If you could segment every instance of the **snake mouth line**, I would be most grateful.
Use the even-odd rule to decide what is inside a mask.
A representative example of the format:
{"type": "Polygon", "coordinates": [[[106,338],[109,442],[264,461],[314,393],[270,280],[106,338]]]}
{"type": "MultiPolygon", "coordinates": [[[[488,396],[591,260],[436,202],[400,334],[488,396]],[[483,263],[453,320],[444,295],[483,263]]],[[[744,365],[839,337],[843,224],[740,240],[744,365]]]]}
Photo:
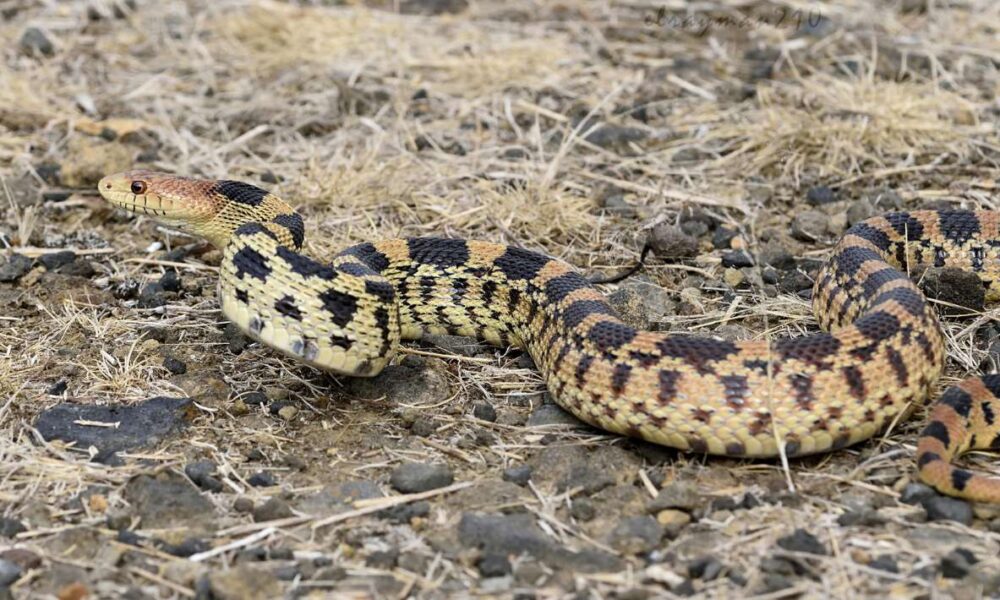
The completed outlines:
{"type": "Polygon", "coordinates": [[[148,206],[148,196],[144,195],[142,197],[143,202],[141,204],[138,202],[139,196],[133,194],[131,199],[117,199],[112,202],[120,208],[136,214],[141,213],[148,216],[160,217],[164,217],[168,216],[168,211],[162,208],[156,208],[148,206]]]}

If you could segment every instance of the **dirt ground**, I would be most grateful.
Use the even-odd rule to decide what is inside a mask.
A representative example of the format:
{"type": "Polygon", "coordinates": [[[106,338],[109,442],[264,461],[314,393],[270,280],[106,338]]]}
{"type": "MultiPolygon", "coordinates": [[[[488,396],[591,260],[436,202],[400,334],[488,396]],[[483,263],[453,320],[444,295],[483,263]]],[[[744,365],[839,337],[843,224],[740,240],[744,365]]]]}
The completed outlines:
{"type": "MultiPolygon", "coordinates": [[[[884,210],[933,206],[996,208],[1000,153],[1000,5],[988,0],[777,2],[395,0],[391,2],[97,1],[0,0],[0,508],[0,596],[19,598],[503,597],[507,598],[788,597],[1000,598],[1000,510],[943,498],[914,483],[913,450],[925,408],[876,439],[839,452],[789,462],[722,459],[682,454],[587,428],[552,404],[526,355],[443,336],[408,345],[398,362],[372,380],[337,378],[286,360],[226,327],[214,292],[220,252],[145,219],[113,212],[94,191],[101,175],[134,167],[256,183],[289,200],[307,219],[307,254],[322,258],[361,240],[427,234],[501,241],[563,258],[593,276],[609,277],[634,265],[647,241],[653,248],[641,272],[604,288],[628,319],[648,328],[768,339],[817,331],[808,302],[813,276],[846,226],[884,210]]],[[[943,383],[995,369],[1000,353],[998,315],[979,298],[963,316],[944,316],[950,356],[943,383]]],[[[974,469],[1000,474],[993,455],[968,457],[974,469]]]]}

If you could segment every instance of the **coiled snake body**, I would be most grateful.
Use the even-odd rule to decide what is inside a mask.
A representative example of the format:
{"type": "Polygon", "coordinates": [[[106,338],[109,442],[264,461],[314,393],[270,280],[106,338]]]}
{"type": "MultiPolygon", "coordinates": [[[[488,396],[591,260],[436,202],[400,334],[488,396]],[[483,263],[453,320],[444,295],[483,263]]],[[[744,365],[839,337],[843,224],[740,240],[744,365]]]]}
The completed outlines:
{"type": "MultiPolygon", "coordinates": [[[[533,357],[556,401],[575,416],[602,429],[693,452],[745,457],[796,456],[838,449],[866,439],[906,416],[925,399],[944,367],[944,343],[935,312],[903,271],[924,265],[955,266],[977,273],[992,298],[1000,291],[1000,212],[924,211],[891,213],[854,225],[840,241],[815,282],[813,308],[824,332],[797,338],[740,342],[637,330],[622,322],[597,289],[565,262],[497,243],[435,238],[390,239],[349,247],[324,265],[299,253],[304,237],[304,221],[287,204],[262,189],[235,181],[206,181],[135,170],[102,179],[99,192],[112,204],[204,237],[224,251],[219,288],[223,314],[253,338],[309,365],[352,376],[375,376],[393,356],[401,339],[415,339],[428,332],[473,336],[497,345],[521,346],[533,357]]],[[[1000,375],[969,379],[943,393],[918,444],[919,477],[942,492],[975,500],[1000,502],[1000,481],[952,466],[952,459],[969,449],[1000,449],[1000,375]]]]}

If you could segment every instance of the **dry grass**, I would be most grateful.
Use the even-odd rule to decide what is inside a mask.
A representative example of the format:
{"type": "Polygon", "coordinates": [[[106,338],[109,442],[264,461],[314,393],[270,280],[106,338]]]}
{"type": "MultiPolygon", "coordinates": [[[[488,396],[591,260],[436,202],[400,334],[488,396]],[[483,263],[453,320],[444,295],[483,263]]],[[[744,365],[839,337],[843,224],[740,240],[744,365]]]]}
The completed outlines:
{"type": "MultiPolygon", "coordinates": [[[[780,465],[676,456],[654,461],[620,438],[573,430],[525,428],[524,419],[543,397],[541,379],[507,352],[455,356],[439,350],[411,349],[405,361],[422,361],[431,376],[424,396],[360,400],[356,384],[303,368],[255,345],[238,355],[229,352],[213,295],[216,252],[184,259],[184,294],[161,309],[141,309],[110,294],[126,280],[154,281],[164,272],[159,250],[192,242],[144,222],[113,216],[90,192],[96,176],[138,162],[165,171],[264,182],[307,216],[308,253],[324,257],[352,243],[387,236],[434,234],[502,241],[560,256],[591,272],[609,274],[636,260],[649,229],[693,206],[736,228],[753,252],[775,237],[798,256],[823,258],[833,242],[799,243],[787,237],[791,215],[804,209],[805,190],[816,183],[835,186],[844,200],[831,214],[892,189],[906,208],[932,201],[995,208],[1000,141],[996,127],[1000,53],[995,31],[1000,5],[984,0],[929,4],[925,11],[907,9],[913,2],[651,2],[473,3],[466,13],[432,17],[405,15],[352,3],[204,2],[145,3],[112,19],[116,2],[0,2],[13,16],[0,24],[5,53],[0,70],[0,235],[26,254],[44,247],[90,249],[97,274],[90,282],[32,271],[18,285],[0,284],[0,500],[5,515],[25,520],[31,529],[10,542],[44,556],[45,566],[15,586],[24,597],[54,595],[63,583],[52,566],[67,558],[65,531],[87,530],[108,538],[100,505],[65,502],[91,486],[100,486],[110,514],[129,509],[121,488],[134,473],[210,458],[227,475],[225,491],[210,495],[220,519],[209,552],[197,558],[215,569],[232,565],[239,549],[283,546],[332,559],[349,573],[343,582],[287,582],[289,590],[368,590],[380,576],[396,583],[388,595],[489,592],[469,555],[444,553],[462,511],[528,510],[550,538],[571,549],[608,550],[607,533],[668,481],[690,481],[710,497],[763,496],[769,502],[752,510],[715,510],[620,573],[587,575],[546,570],[538,587],[518,575],[496,594],[539,587],[546,598],[577,592],[608,597],[636,589],[661,596],[685,578],[687,561],[709,553],[748,578],[744,588],[725,578],[695,584],[700,597],[791,597],[977,596],[981,583],[935,576],[941,556],[959,545],[977,554],[982,572],[997,568],[997,516],[981,506],[974,526],[921,522],[922,510],[895,500],[912,475],[911,454],[920,419],[900,423],[881,439],[835,454],[780,465]],[[478,485],[432,496],[430,515],[399,526],[369,515],[380,507],[419,500],[404,496],[355,505],[349,513],[300,515],[277,523],[256,523],[231,508],[234,496],[295,498],[350,479],[386,481],[389,470],[405,460],[448,462],[461,482],[495,482],[503,468],[536,460],[552,448],[579,445],[629,479],[613,489],[624,497],[592,496],[601,513],[587,522],[568,510],[583,494],[540,483],[512,498],[475,495],[478,485]],[[133,402],[159,394],[197,396],[199,417],[188,432],[116,469],[79,461],[87,450],[40,443],[30,426],[39,412],[61,400],[85,403],[133,402]],[[798,526],[812,531],[830,550],[781,591],[770,588],[760,558],[776,555],[775,540],[798,526]],[[719,25],[703,36],[645,22],[660,6],[716,20],[747,14],[772,22],[745,29],[719,25]],[[820,11],[831,25],[810,35],[772,24],[775,10],[820,11]],[[53,57],[31,56],[15,42],[30,25],[42,26],[56,45],[53,57]],[[300,410],[288,421],[236,401],[257,390],[300,410]],[[885,525],[843,527],[836,518],[860,501],[876,507],[885,525]],[[385,569],[366,564],[366,556],[391,547],[424,559],[385,569]],[[246,479],[261,468],[275,472],[285,491],[251,487],[246,479]],[[487,398],[501,415],[495,424],[471,417],[472,406],[487,398]],[[628,139],[603,145],[593,134],[620,126],[633,128],[628,139]],[[900,573],[879,572],[867,563],[885,553],[898,559],[900,573]],[[185,360],[190,374],[172,377],[161,365],[165,354],[185,360]],[[415,419],[427,419],[434,431],[422,438],[408,430],[415,419]],[[66,200],[40,202],[41,189],[73,192],[66,200]],[[41,182],[51,163],[61,164],[62,183],[41,182]],[[64,399],[46,395],[56,381],[68,382],[64,399]],[[165,343],[151,340],[145,326],[169,332],[165,343]],[[289,455],[307,463],[303,473],[283,461],[289,455]],[[627,206],[602,210],[616,193],[627,206]],[[114,143],[101,138],[102,127],[120,134],[114,143]],[[267,460],[247,462],[255,450],[267,460]]],[[[725,296],[719,254],[704,236],[699,257],[679,265],[651,259],[644,274],[679,309],[653,318],[660,328],[707,332],[739,322],[753,338],[772,338],[816,330],[807,303],[797,297],[744,289],[725,296]]],[[[80,564],[90,587],[112,596],[133,584],[158,597],[191,597],[196,584],[189,562],[119,544],[131,567],[100,554],[80,564]]],[[[993,309],[979,316],[944,319],[950,359],[945,384],[978,371],[988,348],[983,332],[999,315],[993,309]]],[[[995,456],[978,455],[972,463],[996,474],[995,456]]]]}

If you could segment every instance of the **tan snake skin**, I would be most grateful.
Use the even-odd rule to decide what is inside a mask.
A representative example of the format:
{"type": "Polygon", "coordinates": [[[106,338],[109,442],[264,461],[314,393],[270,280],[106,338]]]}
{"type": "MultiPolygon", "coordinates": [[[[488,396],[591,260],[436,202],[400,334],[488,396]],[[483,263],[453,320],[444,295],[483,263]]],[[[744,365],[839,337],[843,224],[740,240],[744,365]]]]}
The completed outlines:
{"type": "MultiPolygon", "coordinates": [[[[927,211],[892,213],[857,224],[840,241],[816,280],[813,305],[824,332],[797,338],[738,342],[637,330],[622,322],[600,293],[567,263],[535,253],[496,243],[436,238],[388,239],[347,248],[326,265],[302,255],[304,221],[287,204],[260,188],[234,181],[205,181],[143,171],[108,176],[100,182],[100,193],[112,204],[206,238],[224,251],[219,285],[223,314],[253,338],[304,363],[350,376],[374,376],[391,360],[401,339],[415,339],[426,333],[451,333],[524,348],[536,362],[557,402],[579,418],[602,429],[693,452],[748,457],[798,456],[842,448],[869,438],[922,403],[942,371],[945,348],[936,315],[904,271],[925,265],[962,267],[979,275],[991,296],[997,296],[1000,237],[997,212],[927,211]]],[[[996,417],[1000,376],[970,379],[944,394],[920,440],[919,476],[942,492],[977,500],[1000,501],[1000,481],[955,468],[950,460],[970,448],[1000,448],[996,417]]]]}

